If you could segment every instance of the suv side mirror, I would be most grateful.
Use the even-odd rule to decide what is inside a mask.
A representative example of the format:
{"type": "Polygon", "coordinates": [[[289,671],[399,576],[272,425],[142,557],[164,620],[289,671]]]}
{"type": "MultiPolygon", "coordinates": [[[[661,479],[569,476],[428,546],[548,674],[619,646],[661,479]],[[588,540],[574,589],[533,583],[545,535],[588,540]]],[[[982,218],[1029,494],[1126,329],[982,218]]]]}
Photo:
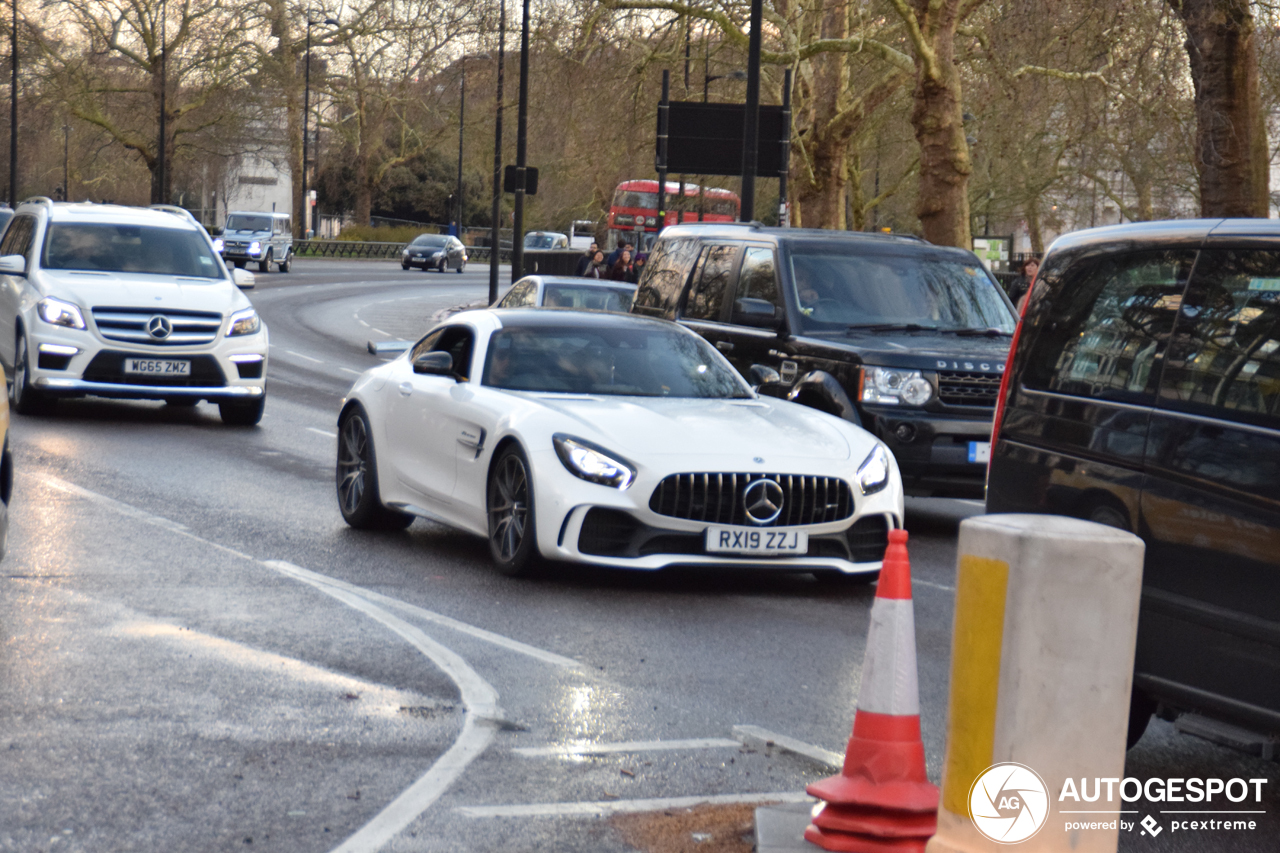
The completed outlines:
{"type": "MultiPolygon", "coordinates": [[[[254,289],[256,284],[255,276],[247,270],[236,267],[231,270],[233,280],[236,286],[242,290],[254,289]]],[[[1,264],[4,259],[0,259],[1,264]]]]}
{"type": "Polygon", "coordinates": [[[26,269],[26,258],[22,255],[7,255],[0,258],[0,274],[8,274],[25,275],[26,269]]]}
{"type": "Polygon", "coordinates": [[[453,360],[450,353],[442,351],[431,351],[418,356],[413,363],[413,371],[418,374],[451,376],[453,372],[453,360]]]}
{"type": "Polygon", "coordinates": [[[761,328],[777,328],[781,319],[781,313],[775,305],[767,300],[748,297],[735,300],[732,321],[738,324],[761,328]]]}

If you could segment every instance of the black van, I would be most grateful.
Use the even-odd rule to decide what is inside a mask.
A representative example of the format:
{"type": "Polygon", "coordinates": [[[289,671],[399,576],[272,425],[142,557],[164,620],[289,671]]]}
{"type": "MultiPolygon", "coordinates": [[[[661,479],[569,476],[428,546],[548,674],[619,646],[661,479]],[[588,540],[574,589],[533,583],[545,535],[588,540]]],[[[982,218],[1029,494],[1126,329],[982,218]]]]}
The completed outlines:
{"type": "Polygon", "coordinates": [[[895,455],[907,495],[982,498],[995,401],[1016,320],[1011,303],[974,254],[965,250],[935,246],[910,236],[838,231],[767,228],[754,224],[682,224],[663,229],[639,282],[632,312],[679,321],[713,343],[763,393],[780,396],[844,417],[878,436],[895,455]]]}
{"type": "Polygon", "coordinates": [[[1280,223],[1266,220],[1199,220],[1132,224],[1071,233],[1050,246],[1016,338],[992,447],[987,502],[989,512],[1044,512],[1081,517],[1131,530],[1147,545],[1135,671],[1132,740],[1139,736],[1154,709],[1170,720],[1187,711],[1232,724],[1262,735],[1260,751],[1280,733],[1280,223]]]}

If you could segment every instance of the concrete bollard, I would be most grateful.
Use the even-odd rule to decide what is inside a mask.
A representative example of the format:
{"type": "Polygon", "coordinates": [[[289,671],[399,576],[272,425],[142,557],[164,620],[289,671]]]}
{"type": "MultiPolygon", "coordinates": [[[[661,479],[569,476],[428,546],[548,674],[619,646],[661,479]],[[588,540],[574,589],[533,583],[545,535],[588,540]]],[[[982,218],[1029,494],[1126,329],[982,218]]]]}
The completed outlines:
{"type": "Polygon", "coordinates": [[[1010,514],[975,517],[961,523],[946,750],[937,834],[927,844],[926,853],[969,853],[1004,850],[1013,842],[1026,851],[1116,851],[1121,802],[1057,802],[1067,780],[1122,778],[1144,554],[1144,542],[1130,533],[1090,522],[1060,516],[1010,514]],[[1110,813],[1064,814],[1063,810],[1087,810],[1110,813]],[[1083,829],[1068,824],[1094,824],[1083,829]]]}

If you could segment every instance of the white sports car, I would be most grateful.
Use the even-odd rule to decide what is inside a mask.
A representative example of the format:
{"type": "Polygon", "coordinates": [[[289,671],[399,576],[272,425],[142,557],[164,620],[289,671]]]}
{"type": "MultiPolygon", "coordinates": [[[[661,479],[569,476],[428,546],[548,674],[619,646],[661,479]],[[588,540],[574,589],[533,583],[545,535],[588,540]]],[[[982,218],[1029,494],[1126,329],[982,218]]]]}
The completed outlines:
{"type": "Polygon", "coordinates": [[[522,574],[542,558],[651,570],[675,564],[740,566],[872,579],[879,570],[889,528],[901,526],[904,493],[896,464],[885,446],[860,427],[811,408],[756,395],[726,360],[700,337],[672,323],[628,315],[519,309],[469,311],[452,316],[395,360],[368,370],[355,382],[340,411],[336,474],[337,496],[345,521],[360,528],[403,528],[420,515],[487,537],[493,559],[503,573],[522,574]]]}

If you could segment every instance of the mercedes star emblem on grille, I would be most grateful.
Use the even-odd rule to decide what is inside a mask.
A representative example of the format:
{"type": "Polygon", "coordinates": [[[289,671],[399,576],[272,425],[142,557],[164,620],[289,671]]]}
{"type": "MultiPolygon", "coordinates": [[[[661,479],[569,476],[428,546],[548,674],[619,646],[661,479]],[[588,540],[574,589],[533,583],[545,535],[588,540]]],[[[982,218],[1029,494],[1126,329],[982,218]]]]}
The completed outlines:
{"type": "Polygon", "coordinates": [[[169,337],[173,330],[173,326],[171,321],[168,317],[161,315],[151,317],[147,324],[147,330],[150,336],[158,340],[163,340],[169,337]]]}
{"type": "Polygon", "coordinates": [[[749,483],[743,493],[744,510],[749,519],[758,524],[769,524],[778,518],[782,510],[784,502],[784,491],[781,485],[774,480],[762,478],[749,483]]]}

